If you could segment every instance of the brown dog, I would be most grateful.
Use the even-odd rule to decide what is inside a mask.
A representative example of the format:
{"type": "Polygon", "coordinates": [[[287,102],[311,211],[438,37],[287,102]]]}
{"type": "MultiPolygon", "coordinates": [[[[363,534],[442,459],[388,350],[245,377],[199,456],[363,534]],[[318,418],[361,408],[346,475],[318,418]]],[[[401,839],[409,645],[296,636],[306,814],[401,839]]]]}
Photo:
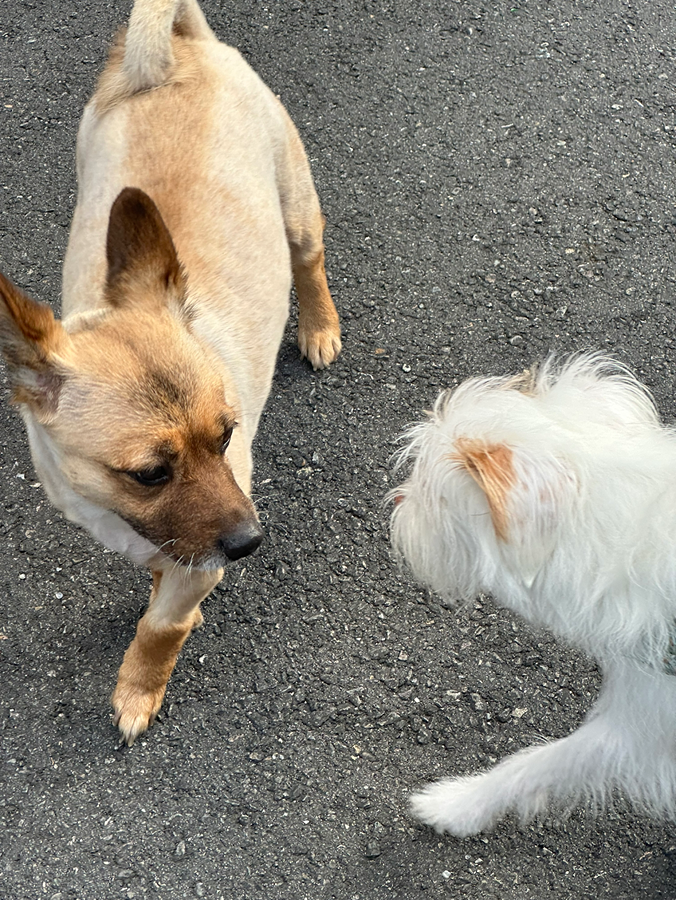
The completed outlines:
{"type": "Polygon", "coordinates": [[[64,267],[62,322],[0,275],[0,339],[19,408],[25,421],[35,466],[52,502],[103,543],[153,570],[151,602],[125,655],[113,697],[116,723],[129,744],[154,721],[178,654],[192,627],[201,621],[200,603],[220,580],[225,562],[251,553],[263,537],[250,499],[251,445],[269,389],[287,315],[292,272],[299,300],[299,348],[316,369],[330,364],[340,352],[340,328],[324,272],[323,221],[301,140],[281,105],[236,52],[215,40],[195,0],[136,0],[127,31],[121,34],[82,120],[78,140],[79,194],[64,267]]]}

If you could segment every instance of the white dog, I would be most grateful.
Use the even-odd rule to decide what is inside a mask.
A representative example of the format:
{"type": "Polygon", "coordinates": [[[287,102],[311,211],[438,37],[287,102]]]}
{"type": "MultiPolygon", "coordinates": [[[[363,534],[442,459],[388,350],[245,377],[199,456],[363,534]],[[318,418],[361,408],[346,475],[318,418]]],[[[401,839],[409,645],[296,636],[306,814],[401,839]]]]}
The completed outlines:
{"type": "Polygon", "coordinates": [[[676,809],[676,657],[672,641],[676,630],[676,431],[661,425],[649,394],[629,372],[607,359],[585,354],[569,361],[558,371],[552,362],[520,377],[472,379],[439,397],[429,420],[411,430],[399,463],[413,463],[411,477],[393,493],[392,541],[419,579],[446,598],[468,601],[483,591],[534,624],[546,627],[597,659],[604,675],[600,697],[582,726],[567,738],[517,752],[484,774],[435,782],[412,796],[411,809],[421,821],[460,837],[486,830],[508,812],[526,820],[550,805],[570,806],[584,799],[601,806],[615,788],[652,814],[673,816],[676,809]]]}

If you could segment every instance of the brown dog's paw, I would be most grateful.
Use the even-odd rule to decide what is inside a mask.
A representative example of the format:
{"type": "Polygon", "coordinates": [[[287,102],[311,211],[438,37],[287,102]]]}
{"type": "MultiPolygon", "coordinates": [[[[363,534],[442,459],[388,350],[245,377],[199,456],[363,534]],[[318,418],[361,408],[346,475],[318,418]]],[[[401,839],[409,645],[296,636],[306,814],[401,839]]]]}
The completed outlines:
{"type": "Polygon", "coordinates": [[[194,616],[191,627],[191,630],[194,631],[201,628],[204,623],[204,618],[202,613],[199,607],[197,607],[194,612],[194,616]]]}
{"type": "Polygon", "coordinates": [[[121,742],[131,746],[139,735],[146,731],[154,722],[161,706],[165,690],[163,686],[160,690],[144,690],[139,685],[118,683],[112,698],[112,703],[114,710],[113,724],[118,727],[121,733],[121,742]]]}
{"type": "Polygon", "coordinates": [[[322,328],[311,325],[305,325],[299,320],[298,335],[298,344],[302,358],[307,358],[315,370],[326,368],[337,359],[342,347],[339,323],[322,328]]]}

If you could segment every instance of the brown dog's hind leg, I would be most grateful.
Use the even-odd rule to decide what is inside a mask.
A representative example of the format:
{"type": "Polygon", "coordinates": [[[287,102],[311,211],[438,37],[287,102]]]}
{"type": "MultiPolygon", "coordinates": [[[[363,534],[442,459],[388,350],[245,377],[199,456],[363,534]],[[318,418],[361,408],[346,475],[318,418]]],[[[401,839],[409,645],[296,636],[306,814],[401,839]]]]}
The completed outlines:
{"type": "Polygon", "coordinates": [[[167,572],[153,572],[153,587],[148,610],[138,623],[136,635],[126,652],[119,672],[117,685],[112,698],[114,710],[114,724],[119,727],[123,741],[129,745],[152,724],[160,708],[168,681],[179,653],[191,630],[202,622],[199,605],[222,578],[222,570],[197,571],[178,568],[167,572]]]}
{"type": "Polygon", "coordinates": [[[341,349],[341,333],[338,315],[329,291],[324,265],[324,222],[305,151],[295,128],[283,110],[286,131],[284,149],[277,161],[276,175],[287,238],[290,250],[293,275],[299,303],[298,344],[302,357],[306,357],[315,369],[325,368],[337,358],[341,349]]]}
{"type": "Polygon", "coordinates": [[[324,264],[324,250],[321,236],[323,225],[317,246],[312,251],[303,253],[299,247],[291,246],[293,276],[299,303],[298,344],[302,357],[307,357],[315,370],[327,367],[337,358],[341,349],[341,334],[338,315],[329,291],[324,264]]]}

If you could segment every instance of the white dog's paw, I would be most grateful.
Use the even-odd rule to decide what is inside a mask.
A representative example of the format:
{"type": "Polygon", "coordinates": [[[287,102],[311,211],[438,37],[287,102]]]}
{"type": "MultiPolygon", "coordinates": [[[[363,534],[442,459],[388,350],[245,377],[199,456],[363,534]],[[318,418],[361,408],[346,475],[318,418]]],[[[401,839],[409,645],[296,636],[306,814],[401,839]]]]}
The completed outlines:
{"type": "Polygon", "coordinates": [[[468,778],[446,779],[430,784],[421,790],[411,795],[409,803],[412,815],[424,823],[433,827],[438,833],[447,832],[459,838],[470,836],[491,828],[502,811],[495,797],[486,796],[484,774],[468,778]]]}

